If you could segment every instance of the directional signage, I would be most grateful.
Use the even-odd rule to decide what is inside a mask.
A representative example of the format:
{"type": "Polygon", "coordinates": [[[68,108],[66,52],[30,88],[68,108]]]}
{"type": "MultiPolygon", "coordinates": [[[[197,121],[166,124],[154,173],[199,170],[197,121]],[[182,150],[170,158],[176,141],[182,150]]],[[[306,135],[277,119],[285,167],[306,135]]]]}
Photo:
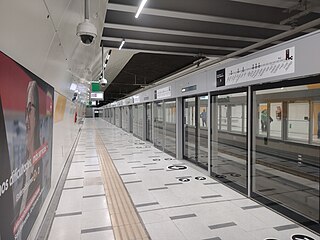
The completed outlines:
{"type": "Polygon", "coordinates": [[[291,236],[292,240],[316,240],[314,238],[304,235],[300,234],[296,234],[291,236]]]}
{"type": "Polygon", "coordinates": [[[200,176],[194,178],[197,180],[201,180],[199,181],[206,180],[206,177],[200,176]]]}
{"type": "Polygon", "coordinates": [[[190,178],[179,178],[178,180],[182,182],[190,182],[190,178]]]}
{"type": "Polygon", "coordinates": [[[172,165],[167,167],[169,168],[167,169],[172,170],[183,170],[187,169],[187,166],[181,165],[172,165]]]}
{"type": "MultiPolygon", "coordinates": [[[[301,234],[295,234],[291,236],[291,240],[315,240],[314,238],[301,234]]],[[[279,240],[275,238],[265,238],[267,239],[263,239],[266,240],[279,240]]]]}
{"type": "Polygon", "coordinates": [[[156,90],[156,99],[164,98],[167,97],[171,97],[171,86],[167,86],[169,87],[166,87],[156,90]]]}
{"type": "Polygon", "coordinates": [[[216,73],[216,81],[217,87],[225,86],[258,80],[293,73],[295,72],[295,46],[290,48],[285,49],[260,57],[228,67],[224,69],[218,70],[216,73]]]}

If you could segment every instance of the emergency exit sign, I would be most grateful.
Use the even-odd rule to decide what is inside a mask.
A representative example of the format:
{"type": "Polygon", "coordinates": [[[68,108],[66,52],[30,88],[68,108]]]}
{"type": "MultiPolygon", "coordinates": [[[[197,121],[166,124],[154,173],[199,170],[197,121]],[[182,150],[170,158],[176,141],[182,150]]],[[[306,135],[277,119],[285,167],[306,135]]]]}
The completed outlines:
{"type": "Polygon", "coordinates": [[[92,83],[91,86],[92,92],[100,92],[101,91],[100,88],[100,84],[98,83],[92,83]]]}

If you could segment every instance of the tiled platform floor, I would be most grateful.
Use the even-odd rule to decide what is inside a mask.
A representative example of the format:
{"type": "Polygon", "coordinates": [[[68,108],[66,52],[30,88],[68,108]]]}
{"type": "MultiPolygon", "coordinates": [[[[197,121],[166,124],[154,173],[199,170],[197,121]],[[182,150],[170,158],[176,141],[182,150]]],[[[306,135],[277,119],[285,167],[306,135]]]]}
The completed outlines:
{"type": "Polygon", "coordinates": [[[103,188],[99,163],[95,146],[95,134],[99,134],[105,145],[115,165],[152,240],[221,240],[263,240],[269,238],[281,240],[291,240],[291,234],[304,234],[318,240],[320,237],[276,213],[264,207],[208,177],[206,172],[187,162],[173,159],[168,155],[153,147],[151,143],[144,142],[116,127],[100,119],[87,119],[68,175],[53,225],[49,239],[114,239],[112,228],[103,188]],[[168,166],[179,165],[188,166],[183,170],[170,170],[168,166]]]}

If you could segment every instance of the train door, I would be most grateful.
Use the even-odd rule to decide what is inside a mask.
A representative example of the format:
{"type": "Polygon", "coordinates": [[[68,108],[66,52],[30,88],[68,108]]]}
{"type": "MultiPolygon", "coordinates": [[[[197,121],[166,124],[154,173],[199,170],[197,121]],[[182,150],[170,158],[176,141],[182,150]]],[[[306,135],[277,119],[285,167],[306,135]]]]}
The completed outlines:
{"type": "MultiPolygon", "coordinates": [[[[244,88],[242,92],[231,92],[231,91],[219,93],[211,98],[211,160],[210,162],[211,166],[211,175],[219,179],[229,185],[247,194],[247,122],[247,92],[244,88]]],[[[241,91],[241,89],[236,91],[241,91]]]]}
{"type": "Polygon", "coordinates": [[[164,140],[163,132],[164,124],[163,118],[164,114],[163,107],[163,102],[155,102],[154,105],[154,145],[158,148],[162,150],[163,150],[164,140]]]}
{"type": "Polygon", "coordinates": [[[147,122],[147,137],[146,137],[148,141],[152,142],[152,105],[151,103],[147,103],[147,112],[146,110],[147,118],[146,116],[147,122]]]}

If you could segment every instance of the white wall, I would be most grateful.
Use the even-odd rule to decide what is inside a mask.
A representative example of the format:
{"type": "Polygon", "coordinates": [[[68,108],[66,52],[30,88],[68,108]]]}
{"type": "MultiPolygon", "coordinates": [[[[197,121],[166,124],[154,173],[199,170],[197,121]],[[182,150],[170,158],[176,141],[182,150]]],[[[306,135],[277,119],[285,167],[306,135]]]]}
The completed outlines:
{"type": "MultiPolygon", "coordinates": [[[[80,107],[73,103],[69,100],[66,100],[66,104],[63,113],[63,118],[59,121],[54,120],[53,131],[53,148],[52,163],[51,184],[51,188],[41,210],[39,215],[29,236],[28,239],[31,240],[35,239],[38,231],[55,189],[64,166],[69,155],[78,133],[81,126],[79,123],[74,121],[75,111],[78,110],[78,119],[81,118],[80,107]]],[[[67,99],[59,93],[55,92],[55,115],[57,114],[56,109],[57,102],[59,97],[67,99]]]]}
{"type": "Polygon", "coordinates": [[[98,36],[94,45],[90,46],[84,46],[76,35],[76,28],[78,24],[84,20],[84,0],[29,0],[25,1],[15,0],[0,0],[0,50],[17,62],[54,87],[55,91],[55,101],[54,110],[59,95],[66,97],[67,101],[64,116],[61,121],[54,123],[53,134],[52,182],[52,186],[48,196],[40,214],[28,239],[35,239],[36,234],[59,178],[77,134],[80,125],[74,123],[74,113],[76,106],[70,100],[73,96],[73,91],[69,90],[72,82],[82,83],[84,79],[91,80],[91,72],[92,62],[100,52],[100,42],[106,11],[106,5],[109,0],[90,0],[90,20],[96,25],[98,32],[98,36]]]}

